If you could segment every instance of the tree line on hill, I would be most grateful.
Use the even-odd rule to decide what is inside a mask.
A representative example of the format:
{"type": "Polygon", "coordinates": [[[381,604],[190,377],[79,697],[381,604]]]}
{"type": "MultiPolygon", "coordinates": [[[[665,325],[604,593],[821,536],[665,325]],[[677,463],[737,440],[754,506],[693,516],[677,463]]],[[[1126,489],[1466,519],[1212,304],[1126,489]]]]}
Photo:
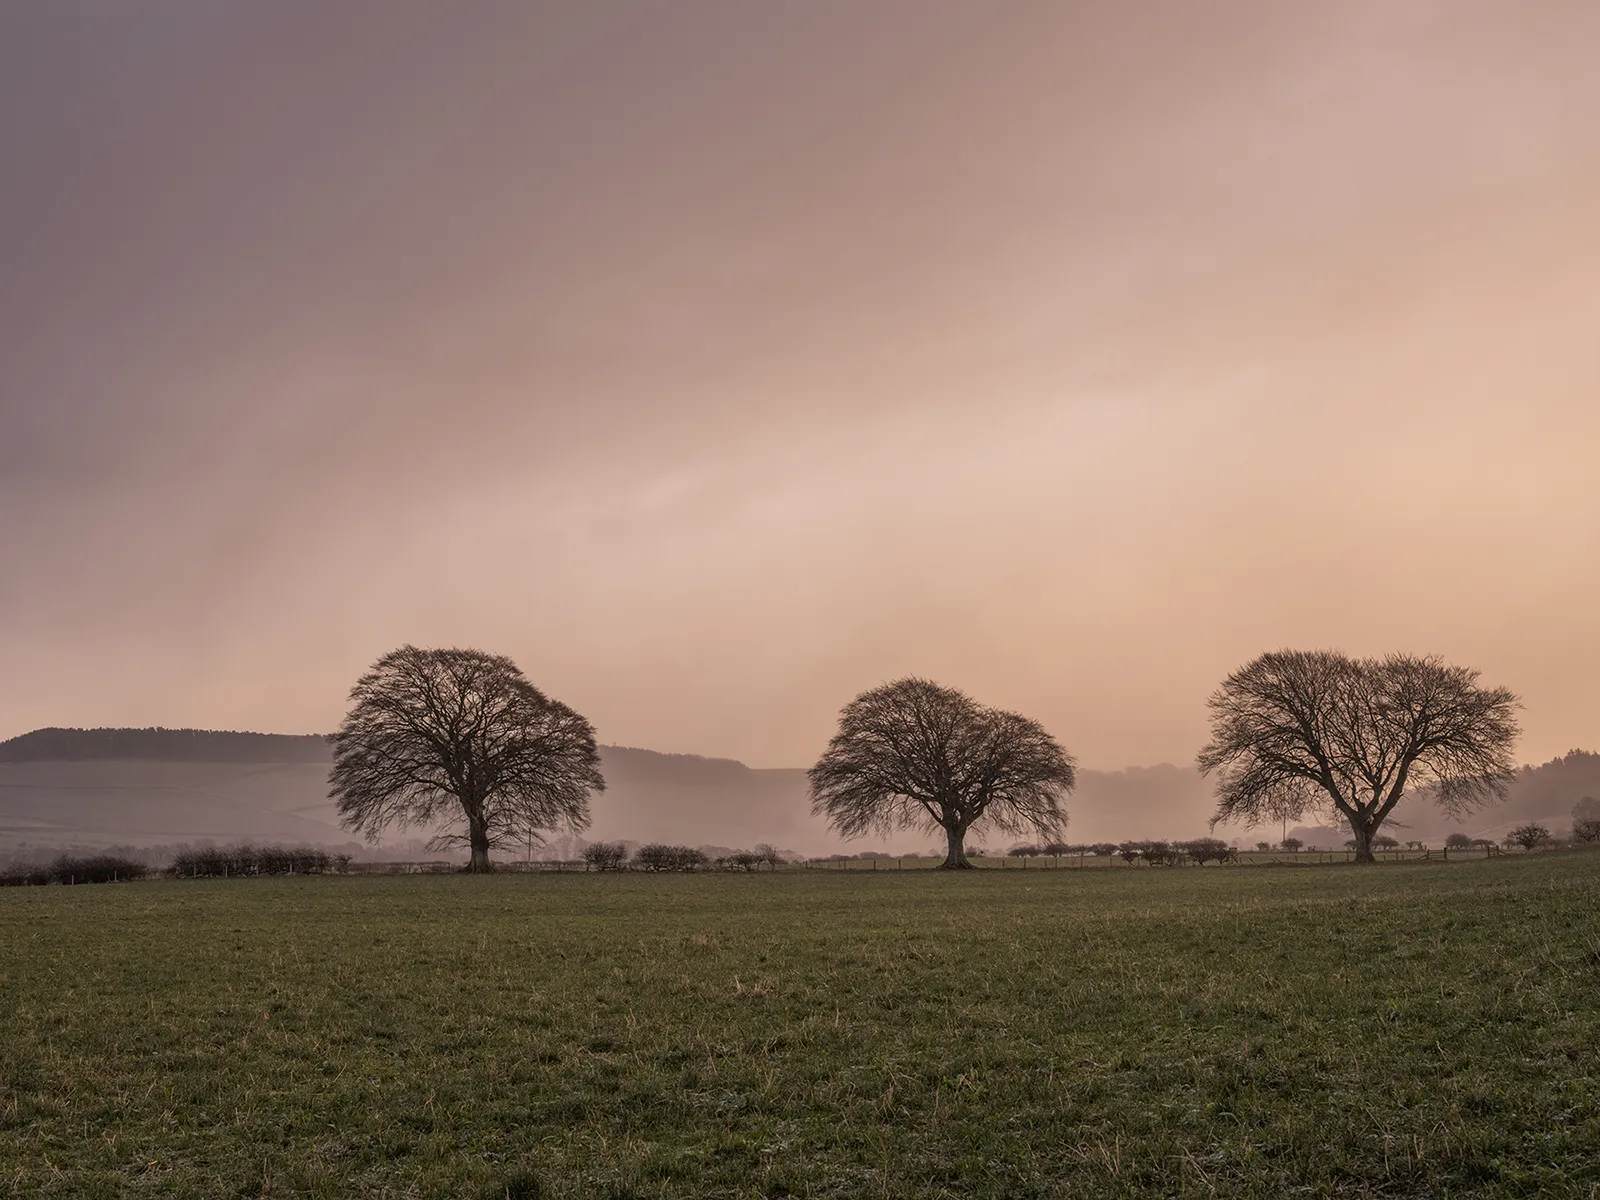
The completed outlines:
{"type": "Polygon", "coordinates": [[[96,761],[103,760],[185,762],[326,763],[330,757],[329,739],[320,735],[287,735],[244,732],[157,728],[133,729],[84,729],[51,727],[35,730],[0,743],[0,764],[45,761],[96,761]]]}

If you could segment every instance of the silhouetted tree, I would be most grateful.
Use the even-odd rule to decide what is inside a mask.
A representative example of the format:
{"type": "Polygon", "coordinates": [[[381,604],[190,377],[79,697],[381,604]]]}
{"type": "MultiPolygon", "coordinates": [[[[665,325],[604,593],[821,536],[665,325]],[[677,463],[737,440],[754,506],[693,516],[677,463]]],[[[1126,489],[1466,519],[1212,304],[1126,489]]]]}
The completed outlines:
{"type": "Polygon", "coordinates": [[[1585,796],[1576,803],[1572,810],[1573,825],[1572,836],[1574,841],[1586,843],[1600,842],[1600,800],[1590,796],[1585,796]]]}
{"type": "Polygon", "coordinates": [[[1527,852],[1551,840],[1551,833],[1547,827],[1536,823],[1528,823],[1511,830],[1506,837],[1506,844],[1519,846],[1527,852]]]}
{"type": "Polygon", "coordinates": [[[1280,848],[1291,853],[1297,853],[1302,849],[1304,844],[1301,839],[1293,837],[1284,838],[1280,844],[1280,848]]]}
{"type": "Polygon", "coordinates": [[[1453,832],[1446,837],[1444,845],[1448,849],[1466,849],[1473,847],[1474,841],[1468,834],[1460,832],[1453,832]]]}
{"type": "Polygon", "coordinates": [[[760,861],[766,864],[770,870],[775,870],[778,865],[784,861],[783,856],[771,843],[758,843],[754,848],[754,852],[760,861]]]}
{"type": "Polygon", "coordinates": [[[1170,843],[1160,840],[1148,840],[1140,843],[1140,855],[1150,866],[1174,866],[1178,864],[1180,855],[1170,843]]]}
{"type": "Polygon", "coordinates": [[[1221,862],[1236,861],[1237,857],[1235,852],[1227,843],[1215,838],[1201,838],[1178,843],[1176,848],[1200,865],[1213,861],[1221,862]]]}
{"type": "Polygon", "coordinates": [[[873,831],[940,828],[946,833],[947,853],[942,869],[970,867],[965,851],[966,833],[979,823],[1005,833],[1058,834],[1067,822],[1059,801],[1076,786],[1073,760],[1039,724],[1020,715],[983,706],[959,691],[909,677],[863,693],[842,709],[839,729],[809,774],[813,812],[827,816],[832,827],[847,839],[873,831]]]}
{"type": "Polygon", "coordinates": [[[1212,739],[1197,758],[1202,774],[1216,774],[1218,806],[1212,824],[1242,818],[1248,823],[1301,816],[1311,806],[1339,813],[1349,824],[1356,842],[1356,860],[1371,862],[1374,836],[1410,786],[1427,785],[1444,811],[1457,816],[1505,795],[1515,767],[1509,755],[1518,732],[1515,695],[1503,688],[1479,688],[1477,672],[1429,658],[1394,655],[1380,659],[1353,659],[1333,651],[1267,653],[1230,676],[1210,699],[1212,739]]]}
{"type": "Polygon", "coordinates": [[[582,860],[593,870],[604,872],[621,870],[628,856],[628,847],[622,842],[601,842],[592,843],[584,848],[581,853],[582,860]]]}
{"type": "Polygon", "coordinates": [[[588,793],[604,789],[593,728],[585,718],[539,691],[508,658],[474,650],[417,648],[407,645],[384,656],[357,682],[350,695],[353,706],[333,740],[334,760],[329,785],[344,824],[375,840],[385,828],[460,822],[465,830],[435,833],[433,846],[468,845],[471,871],[488,871],[490,848],[520,842],[561,826],[575,833],[588,826],[588,793]]]}

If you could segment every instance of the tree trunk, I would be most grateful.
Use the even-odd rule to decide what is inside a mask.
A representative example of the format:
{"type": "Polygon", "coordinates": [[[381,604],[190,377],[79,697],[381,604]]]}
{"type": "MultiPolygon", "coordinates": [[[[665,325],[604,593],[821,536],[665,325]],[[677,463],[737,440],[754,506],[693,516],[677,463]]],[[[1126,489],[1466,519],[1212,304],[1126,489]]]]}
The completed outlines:
{"type": "Polygon", "coordinates": [[[972,869],[972,864],[967,860],[964,850],[964,829],[956,826],[947,826],[947,857],[939,869],[972,869]]]}
{"type": "Polygon", "coordinates": [[[469,841],[471,853],[468,869],[469,873],[485,873],[493,870],[489,860],[489,842],[486,822],[480,817],[469,817],[469,841]]]}
{"type": "Polygon", "coordinates": [[[1354,861],[1358,863],[1371,863],[1376,862],[1372,847],[1373,839],[1376,833],[1376,827],[1368,825],[1352,820],[1351,827],[1354,835],[1355,845],[1354,861]]]}

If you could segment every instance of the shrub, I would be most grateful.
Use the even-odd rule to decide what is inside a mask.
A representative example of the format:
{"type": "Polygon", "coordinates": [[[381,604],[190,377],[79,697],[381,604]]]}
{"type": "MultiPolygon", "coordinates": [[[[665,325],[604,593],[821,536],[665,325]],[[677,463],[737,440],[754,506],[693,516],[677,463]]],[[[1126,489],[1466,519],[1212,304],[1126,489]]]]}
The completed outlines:
{"type": "Polygon", "coordinates": [[[1142,855],[1144,843],[1128,841],[1117,845],[1115,852],[1126,863],[1131,865],[1142,855]]]}
{"type": "Polygon", "coordinates": [[[672,871],[692,871],[710,862],[704,852],[692,847],[651,843],[638,848],[635,852],[633,862],[642,869],[655,872],[672,871]]]}
{"type": "Polygon", "coordinates": [[[167,873],[178,878],[228,878],[246,876],[321,874],[337,868],[342,870],[350,862],[347,855],[333,856],[322,850],[309,847],[294,848],[272,845],[256,847],[245,843],[234,847],[187,849],[177,854],[167,873]]]}
{"type": "Polygon", "coordinates": [[[1236,854],[1228,844],[1217,838],[1201,838],[1178,843],[1176,849],[1197,863],[1203,865],[1209,861],[1226,862],[1236,858],[1236,854]]]}
{"type": "Polygon", "coordinates": [[[740,850],[729,855],[721,861],[730,869],[753,872],[761,865],[763,860],[761,856],[753,852],[740,850]]]}
{"type": "Polygon", "coordinates": [[[1088,847],[1089,852],[1097,857],[1111,857],[1119,853],[1119,845],[1111,843],[1097,843],[1088,847]]]}
{"type": "Polygon", "coordinates": [[[1157,840],[1140,843],[1140,855],[1152,866],[1174,866],[1178,864],[1182,854],[1167,842],[1157,840]]]}
{"type": "Polygon", "coordinates": [[[617,871],[622,869],[628,856],[627,846],[620,842],[596,842],[584,847],[581,856],[587,867],[596,871],[617,871]]]}
{"type": "Polygon", "coordinates": [[[50,883],[71,884],[119,882],[143,878],[149,873],[148,868],[139,862],[114,853],[79,857],[62,855],[47,865],[14,867],[0,874],[0,886],[46,885],[50,883]]]}

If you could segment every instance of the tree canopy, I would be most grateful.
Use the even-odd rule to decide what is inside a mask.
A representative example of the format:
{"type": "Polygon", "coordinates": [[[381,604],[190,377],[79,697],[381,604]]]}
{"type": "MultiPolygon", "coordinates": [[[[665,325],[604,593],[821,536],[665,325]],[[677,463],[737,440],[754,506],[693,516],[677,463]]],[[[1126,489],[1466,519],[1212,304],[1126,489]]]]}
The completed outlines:
{"type": "Polygon", "coordinates": [[[1039,724],[1021,715],[984,706],[959,691],[917,678],[906,678],[862,693],[841,710],[839,729],[809,774],[813,812],[826,816],[831,826],[846,838],[904,829],[944,830],[948,844],[944,868],[968,867],[964,837],[976,824],[1007,833],[1035,832],[1046,837],[1058,835],[1067,821],[1060,802],[1076,783],[1073,759],[1039,724]]]}
{"type": "Polygon", "coordinates": [[[1518,733],[1517,699],[1508,689],[1479,687],[1479,672],[1433,659],[1401,655],[1356,659],[1331,651],[1281,651],[1265,654],[1229,676],[1209,700],[1212,739],[1197,758],[1202,774],[1215,775],[1217,803],[1213,824],[1242,819],[1250,826],[1265,820],[1298,819],[1310,808],[1338,814],[1351,825],[1358,861],[1371,861],[1374,836],[1409,788],[1426,788],[1438,805],[1456,817],[1504,796],[1516,770],[1510,754],[1518,733]]]}
{"type": "Polygon", "coordinates": [[[353,706],[333,739],[334,759],[329,785],[344,824],[375,840],[388,826],[433,828],[435,846],[467,845],[473,871],[489,870],[489,849],[541,839],[542,832],[562,828],[575,833],[587,827],[589,792],[604,790],[594,731],[587,719],[534,687],[509,658],[469,649],[422,649],[407,645],[384,656],[358,681],[349,696],[353,706]]]}

